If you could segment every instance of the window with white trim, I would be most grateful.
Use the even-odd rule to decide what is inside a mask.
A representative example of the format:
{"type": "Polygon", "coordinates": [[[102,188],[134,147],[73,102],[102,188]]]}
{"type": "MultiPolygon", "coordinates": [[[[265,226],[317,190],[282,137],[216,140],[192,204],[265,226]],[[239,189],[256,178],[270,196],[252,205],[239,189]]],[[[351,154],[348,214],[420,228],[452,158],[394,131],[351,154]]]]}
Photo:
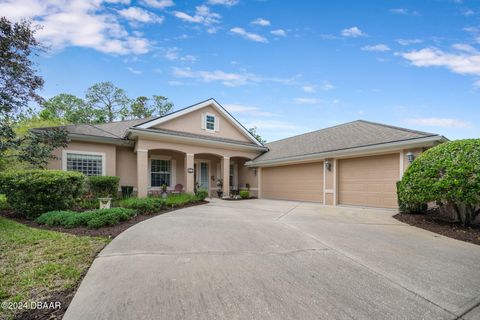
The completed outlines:
{"type": "Polygon", "coordinates": [[[103,175],[103,159],[102,155],[85,154],[77,153],[70,153],[70,152],[66,154],[66,171],[77,171],[82,173],[88,176],[99,176],[103,175]]]}
{"type": "Polygon", "coordinates": [[[171,175],[172,169],[171,160],[157,159],[151,159],[151,187],[160,187],[165,184],[167,187],[171,187],[171,175]]]}
{"type": "Polygon", "coordinates": [[[215,125],[216,117],[214,115],[210,115],[208,113],[205,117],[205,128],[208,130],[215,131],[215,125]]]}

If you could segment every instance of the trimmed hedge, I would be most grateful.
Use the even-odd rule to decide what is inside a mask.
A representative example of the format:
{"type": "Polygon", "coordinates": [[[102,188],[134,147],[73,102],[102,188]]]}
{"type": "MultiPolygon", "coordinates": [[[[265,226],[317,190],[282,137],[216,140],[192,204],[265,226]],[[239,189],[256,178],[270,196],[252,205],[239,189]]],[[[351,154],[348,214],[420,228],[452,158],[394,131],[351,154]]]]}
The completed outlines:
{"type": "Polygon", "coordinates": [[[480,139],[467,139],[448,142],[442,144],[428,150],[419,156],[408,168],[398,186],[398,198],[401,209],[408,211],[429,202],[447,203],[454,209],[458,221],[465,225],[471,224],[480,212],[480,139]]]}
{"type": "Polygon", "coordinates": [[[133,198],[128,198],[120,200],[117,204],[121,207],[129,208],[137,210],[141,214],[149,214],[158,212],[166,207],[166,199],[155,197],[139,198],[131,197],[133,198]]]}
{"type": "Polygon", "coordinates": [[[81,226],[85,226],[91,229],[97,229],[106,226],[112,226],[117,224],[122,221],[125,221],[136,215],[136,211],[131,209],[121,208],[111,208],[109,209],[100,209],[82,212],[66,211],[52,211],[44,213],[36,219],[37,223],[49,226],[62,226],[66,228],[73,228],[81,226]]]}
{"type": "Polygon", "coordinates": [[[197,189],[196,193],[195,194],[198,200],[202,201],[206,198],[208,197],[208,190],[204,189],[197,189]]]}
{"type": "Polygon", "coordinates": [[[116,197],[118,193],[119,183],[120,178],[117,176],[89,176],[88,179],[88,188],[91,193],[97,198],[102,197],[116,197]]]}
{"type": "Polygon", "coordinates": [[[179,194],[173,194],[169,195],[166,199],[166,205],[173,208],[176,207],[180,207],[185,205],[189,203],[193,203],[198,201],[199,200],[196,195],[185,193],[181,193],[179,194]]]}
{"type": "Polygon", "coordinates": [[[81,196],[84,190],[85,176],[81,173],[77,172],[53,170],[23,170],[0,173],[0,193],[6,194],[8,206],[23,214],[28,218],[32,219],[47,211],[69,209],[73,207],[77,198],[81,196]]]}
{"type": "Polygon", "coordinates": [[[242,199],[245,199],[250,198],[250,191],[246,190],[241,190],[240,189],[239,194],[242,199]]]}

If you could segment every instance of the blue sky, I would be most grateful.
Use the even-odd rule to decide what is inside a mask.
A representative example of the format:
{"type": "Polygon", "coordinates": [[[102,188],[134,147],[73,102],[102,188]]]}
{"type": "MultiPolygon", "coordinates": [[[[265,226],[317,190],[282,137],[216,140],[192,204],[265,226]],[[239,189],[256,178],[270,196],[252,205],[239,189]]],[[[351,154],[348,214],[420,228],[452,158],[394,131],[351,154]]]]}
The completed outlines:
{"type": "Polygon", "coordinates": [[[46,82],[43,94],[46,98],[66,91],[81,96],[94,82],[109,81],[126,90],[131,97],[156,94],[168,96],[178,109],[214,97],[248,127],[257,126],[259,133],[269,141],[357,119],[374,121],[442,134],[451,139],[479,137],[480,109],[480,2],[464,0],[406,1],[338,1],[206,0],[200,1],[154,0],[131,1],[127,0],[0,0],[0,13],[12,19],[31,18],[44,27],[37,34],[42,42],[49,45],[49,52],[39,58],[39,70],[46,82]]]}

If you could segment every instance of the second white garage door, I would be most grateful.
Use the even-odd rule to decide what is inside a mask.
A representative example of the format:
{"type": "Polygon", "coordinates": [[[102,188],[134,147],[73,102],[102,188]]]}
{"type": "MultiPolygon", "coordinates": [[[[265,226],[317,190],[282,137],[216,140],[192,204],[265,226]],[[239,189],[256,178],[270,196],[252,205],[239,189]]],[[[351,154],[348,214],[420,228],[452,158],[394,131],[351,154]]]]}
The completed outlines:
{"type": "Polygon", "coordinates": [[[338,194],[339,204],[393,208],[397,208],[396,183],[399,179],[399,167],[400,165],[399,154],[394,154],[347,159],[338,160],[338,194]]]}
{"type": "Polygon", "coordinates": [[[262,169],[262,197],[270,199],[295,200],[304,201],[310,201],[323,202],[323,162],[275,167],[267,167],[262,169]]]}

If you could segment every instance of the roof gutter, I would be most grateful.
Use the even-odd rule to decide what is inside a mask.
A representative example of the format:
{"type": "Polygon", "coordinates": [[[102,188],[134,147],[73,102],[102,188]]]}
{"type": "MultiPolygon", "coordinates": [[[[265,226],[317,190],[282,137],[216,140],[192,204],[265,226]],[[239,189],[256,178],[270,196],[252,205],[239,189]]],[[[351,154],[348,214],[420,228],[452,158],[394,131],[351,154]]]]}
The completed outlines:
{"type": "Polygon", "coordinates": [[[296,156],[260,161],[255,161],[255,160],[246,162],[245,165],[249,167],[264,167],[269,166],[291,164],[301,162],[308,162],[317,160],[321,160],[329,158],[334,158],[357,155],[366,155],[381,152],[395,151],[404,148],[410,148],[421,147],[435,144],[435,142],[441,143],[449,140],[443,136],[436,135],[427,137],[377,144],[329,151],[296,156]]]}
{"type": "Polygon", "coordinates": [[[269,149],[266,147],[254,145],[246,145],[232,142],[224,141],[218,141],[192,137],[181,136],[173,134],[162,132],[153,132],[149,129],[129,128],[127,131],[127,136],[136,135],[140,134],[148,137],[157,138],[161,137],[166,138],[174,142],[188,142],[203,145],[215,146],[219,147],[233,147],[237,149],[244,150],[266,151],[269,149]]]}
{"type": "Polygon", "coordinates": [[[81,141],[94,142],[110,144],[112,144],[120,146],[124,146],[133,147],[135,142],[130,140],[117,138],[102,137],[90,135],[78,134],[69,133],[68,136],[71,140],[81,141]]]}

